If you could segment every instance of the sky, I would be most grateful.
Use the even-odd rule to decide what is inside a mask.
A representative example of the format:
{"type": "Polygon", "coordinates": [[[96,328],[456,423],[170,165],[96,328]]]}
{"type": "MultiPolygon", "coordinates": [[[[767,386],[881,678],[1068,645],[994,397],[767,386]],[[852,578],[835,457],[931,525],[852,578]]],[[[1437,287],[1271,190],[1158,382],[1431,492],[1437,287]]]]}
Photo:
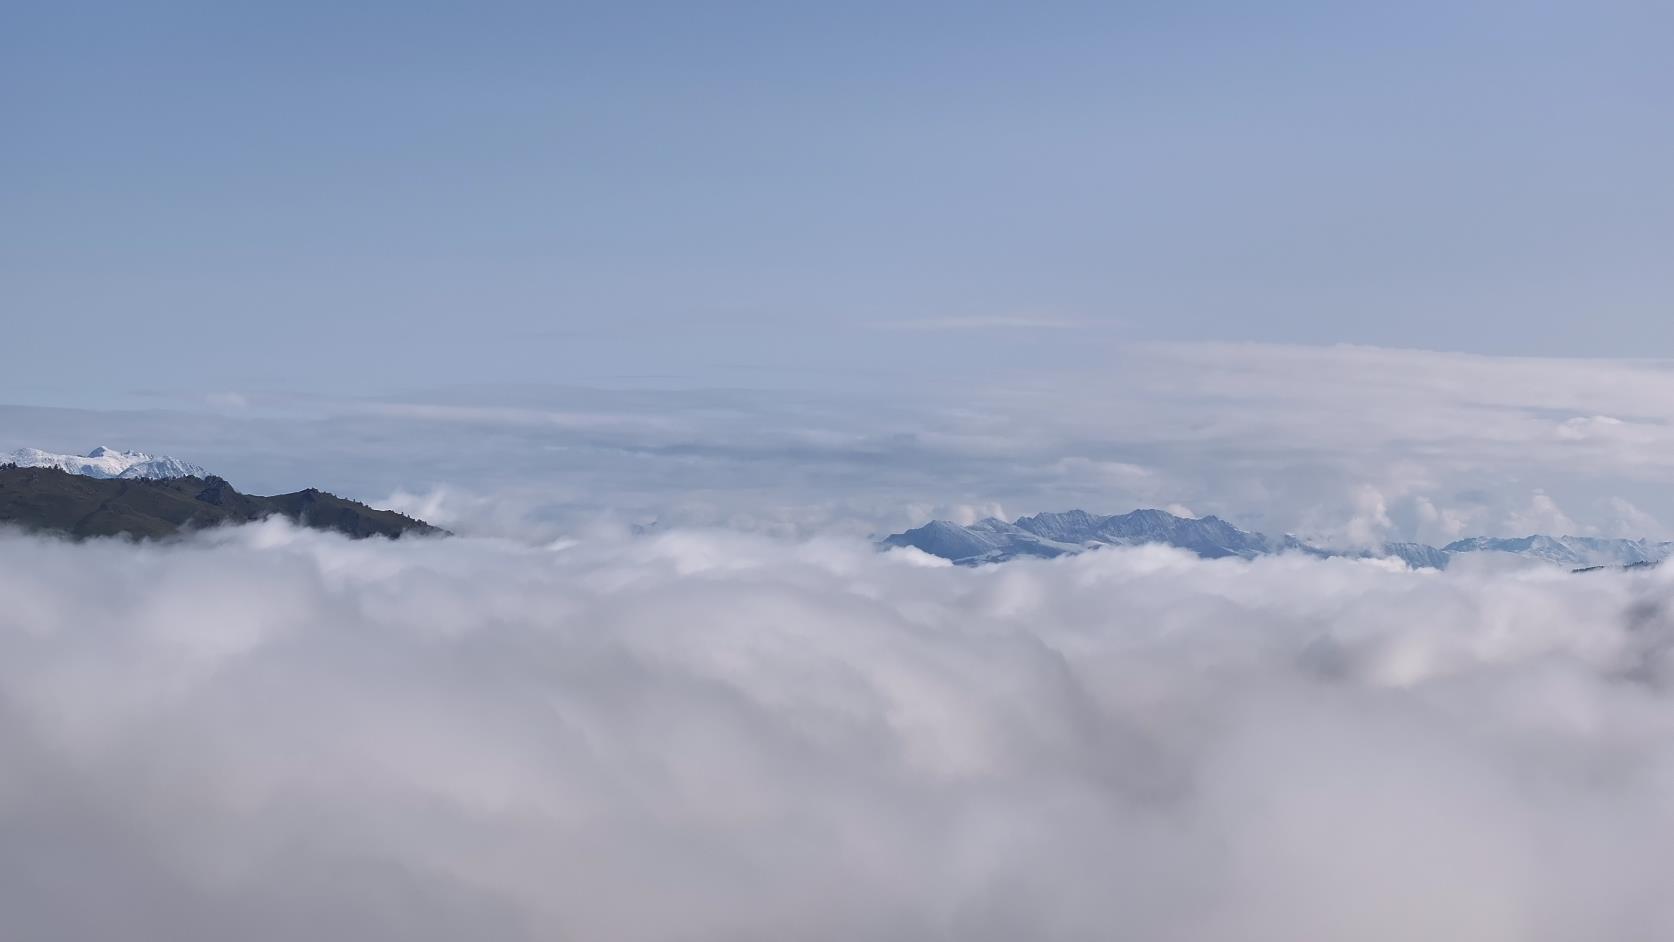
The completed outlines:
{"type": "Polygon", "coordinates": [[[6,10],[1,30],[0,273],[10,349],[0,400],[127,409],[146,391],[371,394],[483,381],[608,386],[868,389],[957,383],[968,370],[998,375],[1098,365],[1127,343],[1213,341],[1364,345],[1521,356],[1674,355],[1667,245],[1674,244],[1674,128],[1662,118],[1674,73],[1665,51],[1674,13],[1660,3],[1162,4],[445,4],[19,4],[6,10]]]}

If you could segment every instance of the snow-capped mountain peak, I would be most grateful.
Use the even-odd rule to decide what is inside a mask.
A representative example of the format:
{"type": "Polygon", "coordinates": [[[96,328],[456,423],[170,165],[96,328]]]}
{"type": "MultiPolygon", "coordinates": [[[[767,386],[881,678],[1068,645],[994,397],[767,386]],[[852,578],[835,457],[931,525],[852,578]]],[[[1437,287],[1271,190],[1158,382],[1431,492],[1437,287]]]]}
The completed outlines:
{"type": "Polygon", "coordinates": [[[884,547],[912,547],[966,566],[1027,557],[1052,558],[1106,546],[1167,545],[1187,550],[1205,558],[1237,557],[1247,559],[1283,552],[1297,552],[1320,557],[1397,557],[1413,568],[1445,569],[1454,558],[1471,553],[1503,553],[1576,568],[1653,565],[1674,555],[1674,543],[1588,537],[1535,535],[1519,538],[1472,537],[1440,548],[1418,543],[1391,542],[1372,549],[1338,549],[1315,546],[1289,535],[1278,539],[1242,529],[1214,516],[1190,518],[1155,509],[1140,509],[1126,514],[1105,516],[1078,510],[1024,516],[1010,522],[991,517],[966,527],[940,520],[880,540],[884,547]]]}
{"type": "Polygon", "coordinates": [[[204,477],[210,473],[201,466],[170,456],[155,455],[136,451],[121,451],[101,445],[92,449],[85,455],[58,454],[33,448],[23,448],[13,452],[0,461],[23,467],[56,468],[70,473],[99,478],[136,478],[161,479],[193,476],[204,477]]]}
{"type": "Polygon", "coordinates": [[[1076,553],[1102,545],[1136,545],[1162,543],[1187,549],[1207,558],[1234,556],[1248,558],[1277,551],[1281,546],[1263,535],[1242,530],[1216,517],[1184,518],[1160,510],[1142,509],[1127,514],[1106,516],[1075,510],[1063,513],[1042,513],[1008,522],[991,517],[966,527],[938,520],[883,540],[885,546],[914,546],[926,552],[961,563],[997,562],[1022,556],[1047,558],[1076,553]]]}

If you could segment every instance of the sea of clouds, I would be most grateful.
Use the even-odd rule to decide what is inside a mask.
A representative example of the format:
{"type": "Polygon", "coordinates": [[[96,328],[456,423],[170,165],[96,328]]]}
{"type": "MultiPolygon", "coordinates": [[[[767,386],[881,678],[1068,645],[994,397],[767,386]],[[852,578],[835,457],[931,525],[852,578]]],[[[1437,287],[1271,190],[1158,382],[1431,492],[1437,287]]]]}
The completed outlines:
{"type": "Polygon", "coordinates": [[[1464,563],[1446,572],[1411,572],[1384,562],[1291,558],[1203,561],[1166,548],[1114,549],[1056,561],[966,569],[848,539],[791,540],[702,529],[537,545],[477,538],[355,542],[270,521],[163,545],[0,536],[0,903],[8,938],[172,940],[1014,940],[1630,940],[1674,935],[1674,608],[1674,571],[1570,573],[1555,568],[1464,563]]]}

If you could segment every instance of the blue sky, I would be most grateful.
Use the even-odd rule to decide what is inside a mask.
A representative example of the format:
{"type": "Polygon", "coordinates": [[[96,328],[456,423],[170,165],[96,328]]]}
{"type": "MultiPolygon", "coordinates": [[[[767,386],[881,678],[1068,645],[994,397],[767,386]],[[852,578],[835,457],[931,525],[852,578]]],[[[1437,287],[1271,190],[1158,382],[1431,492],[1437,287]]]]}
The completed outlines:
{"type": "Polygon", "coordinates": [[[1275,4],[903,5],[97,4],[13,5],[0,32],[0,102],[9,142],[0,152],[0,276],[13,350],[0,390],[4,401],[130,408],[149,392],[239,390],[366,394],[455,383],[877,388],[970,370],[1094,368],[1124,343],[1158,340],[1361,344],[1533,355],[1667,355],[1673,351],[1673,127],[1664,119],[1674,74],[1667,52],[1674,11],[1662,4],[1275,4]]]}

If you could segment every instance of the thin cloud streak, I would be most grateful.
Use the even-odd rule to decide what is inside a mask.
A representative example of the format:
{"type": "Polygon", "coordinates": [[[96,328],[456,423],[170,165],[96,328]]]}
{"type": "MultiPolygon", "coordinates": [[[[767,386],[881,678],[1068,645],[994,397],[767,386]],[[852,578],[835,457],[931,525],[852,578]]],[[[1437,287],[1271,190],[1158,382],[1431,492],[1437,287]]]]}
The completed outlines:
{"type": "Polygon", "coordinates": [[[871,325],[875,329],[899,331],[926,331],[1051,330],[1077,330],[1110,325],[1080,319],[1045,315],[993,315],[989,316],[940,317],[877,322],[871,325]]]}

